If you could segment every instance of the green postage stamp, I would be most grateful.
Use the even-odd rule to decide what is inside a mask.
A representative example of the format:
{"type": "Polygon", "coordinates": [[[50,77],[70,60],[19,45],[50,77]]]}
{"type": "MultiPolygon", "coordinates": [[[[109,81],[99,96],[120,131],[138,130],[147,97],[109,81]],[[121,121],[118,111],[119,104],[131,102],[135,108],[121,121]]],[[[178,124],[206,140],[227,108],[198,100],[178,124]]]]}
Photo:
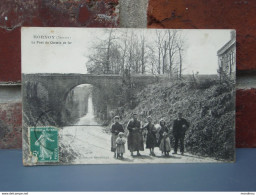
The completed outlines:
{"type": "Polygon", "coordinates": [[[47,127],[29,127],[30,143],[30,150],[33,156],[37,157],[37,162],[59,162],[59,157],[58,138],[58,129],[59,128],[46,126],[47,127]]]}

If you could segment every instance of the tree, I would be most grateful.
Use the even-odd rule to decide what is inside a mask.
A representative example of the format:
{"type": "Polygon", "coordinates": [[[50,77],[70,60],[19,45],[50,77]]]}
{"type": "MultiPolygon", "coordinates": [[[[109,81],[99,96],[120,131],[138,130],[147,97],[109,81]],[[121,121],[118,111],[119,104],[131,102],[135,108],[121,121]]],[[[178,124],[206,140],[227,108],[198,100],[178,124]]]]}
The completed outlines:
{"type": "Polygon", "coordinates": [[[114,40],[113,35],[113,29],[111,28],[109,32],[109,34],[107,42],[107,49],[106,56],[106,60],[105,64],[106,62],[104,69],[104,73],[107,74],[110,72],[110,55],[111,51],[109,50],[111,50],[111,46],[113,43],[113,38],[114,40]]]}
{"type": "Polygon", "coordinates": [[[171,78],[174,70],[173,66],[179,58],[182,67],[182,57],[183,43],[183,38],[180,31],[170,29],[166,31],[155,30],[156,34],[155,42],[157,50],[158,56],[157,60],[158,64],[158,69],[157,67],[158,74],[165,74],[169,72],[171,78]],[[177,52],[181,51],[180,52],[180,53],[177,52]]]}
{"type": "Polygon", "coordinates": [[[183,44],[183,39],[180,32],[176,30],[156,30],[148,36],[145,36],[144,31],[137,31],[133,29],[122,29],[118,30],[110,29],[111,30],[106,30],[106,32],[97,43],[91,49],[92,53],[88,55],[88,60],[86,65],[89,73],[98,74],[124,74],[126,69],[131,74],[144,74],[148,73],[153,74],[169,74],[171,77],[176,67],[173,66],[179,62],[179,76],[182,72],[183,44]]]}
{"type": "Polygon", "coordinates": [[[128,35],[128,31],[129,30],[125,29],[125,33],[124,31],[121,35],[121,43],[119,45],[121,52],[120,51],[121,55],[121,74],[124,74],[125,70],[125,64],[127,55],[128,43],[128,39],[127,41],[128,35]]]}
{"type": "Polygon", "coordinates": [[[150,73],[154,75],[157,74],[158,69],[157,64],[157,56],[154,54],[156,53],[154,49],[155,48],[150,47],[152,46],[147,46],[149,57],[148,58],[149,63],[150,73]]]}
{"type": "Polygon", "coordinates": [[[159,30],[154,31],[156,32],[156,45],[158,52],[158,66],[157,70],[158,74],[161,74],[161,62],[162,46],[162,41],[163,37],[161,31],[159,30]]]}
{"type": "Polygon", "coordinates": [[[173,71],[174,58],[177,51],[177,39],[176,41],[177,37],[177,30],[170,30],[169,28],[168,33],[168,45],[169,61],[169,73],[170,77],[172,77],[173,71]]]}
{"type": "Polygon", "coordinates": [[[145,56],[146,58],[145,54],[146,56],[145,42],[146,42],[144,34],[144,32],[141,36],[141,73],[144,74],[146,70],[146,67],[145,56]]]}
{"type": "Polygon", "coordinates": [[[89,59],[86,65],[87,66],[87,70],[89,73],[100,74],[111,74],[109,73],[119,74],[120,70],[118,66],[120,66],[120,58],[121,60],[120,54],[116,40],[117,38],[113,29],[108,29],[105,31],[108,35],[105,39],[101,40],[91,48],[93,53],[88,56],[89,59]]]}
{"type": "Polygon", "coordinates": [[[167,63],[166,62],[167,52],[168,46],[167,41],[164,41],[163,47],[162,50],[162,62],[163,60],[162,65],[162,73],[165,74],[166,72],[167,66],[166,68],[167,63]]]}
{"type": "Polygon", "coordinates": [[[177,47],[179,56],[179,78],[183,77],[182,76],[183,62],[183,57],[184,51],[183,53],[184,49],[184,41],[181,34],[180,35],[177,39],[177,45],[176,43],[177,47]]]}

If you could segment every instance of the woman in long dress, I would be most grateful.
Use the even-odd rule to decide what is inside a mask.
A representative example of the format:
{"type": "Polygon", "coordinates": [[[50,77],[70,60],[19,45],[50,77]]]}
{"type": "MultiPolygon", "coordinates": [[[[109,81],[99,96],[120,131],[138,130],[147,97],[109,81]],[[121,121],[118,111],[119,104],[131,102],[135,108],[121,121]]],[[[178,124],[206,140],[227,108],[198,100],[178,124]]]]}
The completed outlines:
{"type": "Polygon", "coordinates": [[[146,147],[147,148],[150,150],[150,154],[149,155],[155,156],[154,149],[157,145],[156,133],[156,129],[153,123],[152,124],[152,119],[149,115],[149,117],[147,117],[148,122],[142,129],[144,130],[145,129],[147,130],[146,147]]]}
{"type": "Polygon", "coordinates": [[[160,121],[160,129],[159,133],[160,137],[159,138],[159,148],[162,152],[162,155],[167,156],[169,156],[169,153],[171,150],[170,137],[169,139],[170,133],[169,135],[169,130],[166,125],[166,123],[163,119],[161,120],[160,121]]]}
{"type": "Polygon", "coordinates": [[[136,113],[133,113],[133,119],[129,121],[128,126],[127,124],[127,129],[129,132],[127,141],[128,145],[128,150],[130,150],[131,154],[131,156],[133,156],[133,152],[136,151],[137,151],[137,156],[141,156],[142,155],[138,152],[140,151],[144,151],[143,135],[142,134],[141,128],[141,124],[136,113]]]}

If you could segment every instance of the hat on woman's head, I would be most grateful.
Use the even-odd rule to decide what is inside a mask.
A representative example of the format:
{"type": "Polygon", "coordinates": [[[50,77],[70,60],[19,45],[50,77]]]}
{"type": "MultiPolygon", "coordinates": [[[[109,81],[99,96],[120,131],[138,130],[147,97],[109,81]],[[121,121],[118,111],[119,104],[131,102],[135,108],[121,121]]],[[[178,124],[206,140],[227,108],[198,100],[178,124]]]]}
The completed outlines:
{"type": "Polygon", "coordinates": [[[119,116],[115,116],[114,119],[120,119],[120,117],[119,116]]]}
{"type": "Polygon", "coordinates": [[[123,132],[119,132],[118,136],[119,135],[124,135],[124,133],[123,132]]]}
{"type": "Polygon", "coordinates": [[[163,122],[165,125],[166,123],[164,119],[160,119],[160,122],[159,123],[163,122]]]}

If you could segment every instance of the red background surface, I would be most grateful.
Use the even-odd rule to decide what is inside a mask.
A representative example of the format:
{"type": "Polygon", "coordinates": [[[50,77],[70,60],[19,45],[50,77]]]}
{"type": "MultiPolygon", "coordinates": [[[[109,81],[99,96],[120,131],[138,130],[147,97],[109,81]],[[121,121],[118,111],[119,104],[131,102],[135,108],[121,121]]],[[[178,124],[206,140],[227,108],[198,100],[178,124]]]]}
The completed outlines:
{"type": "Polygon", "coordinates": [[[11,103],[7,104],[1,104],[0,109],[0,126],[1,130],[0,137],[0,147],[1,149],[12,148],[21,148],[22,142],[21,126],[22,120],[21,103],[11,103]]]}

